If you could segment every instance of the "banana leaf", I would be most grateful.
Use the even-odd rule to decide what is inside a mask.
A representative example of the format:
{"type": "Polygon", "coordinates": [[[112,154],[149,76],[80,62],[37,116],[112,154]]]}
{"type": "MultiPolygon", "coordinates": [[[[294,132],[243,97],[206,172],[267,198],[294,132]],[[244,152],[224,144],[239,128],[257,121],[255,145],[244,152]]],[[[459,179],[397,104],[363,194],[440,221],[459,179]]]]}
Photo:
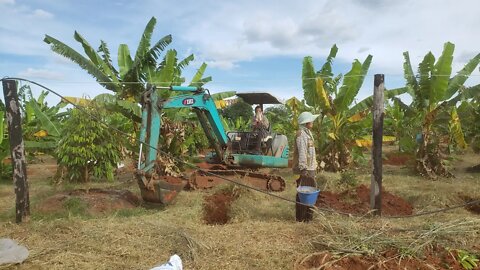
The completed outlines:
{"type": "Polygon", "coordinates": [[[318,102],[319,98],[317,94],[316,83],[316,76],[313,63],[312,57],[308,56],[304,57],[302,71],[302,87],[304,91],[304,98],[307,104],[308,105],[318,109],[318,102]]]}
{"type": "MultiPolygon", "coordinates": [[[[353,115],[359,112],[371,109],[373,105],[373,95],[366,98],[355,105],[349,110],[349,115],[353,115]]],[[[408,87],[401,87],[403,88],[398,88],[390,90],[386,90],[384,93],[384,99],[390,99],[397,96],[405,93],[408,91],[408,87]]]]}
{"type": "Polygon", "coordinates": [[[405,61],[403,65],[404,69],[404,78],[406,79],[407,83],[408,91],[407,91],[413,98],[415,94],[414,91],[418,89],[418,83],[414,74],[410,59],[408,51],[403,53],[405,61]]]}
{"type": "Polygon", "coordinates": [[[216,100],[220,100],[231,97],[236,95],[236,91],[225,91],[227,92],[222,92],[216,93],[211,95],[212,99],[216,100]]]}
{"type": "Polygon", "coordinates": [[[446,91],[444,100],[447,100],[451,98],[459,89],[465,82],[478,65],[479,65],[480,61],[480,54],[478,54],[473,58],[464,66],[462,70],[457,73],[450,81],[448,87],[446,91]]]}
{"type": "Polygon", "coordinates": [[[335,109],[340,112],[347,110],[349,106],[353,101],[359,90],[359,85],[360,81],[363,81],[362,74],[362,64],[356,59],[352,64],[351,70],[345,75],[344,79],[343,84],[339,90],[339,92],[334,101],[335,109]]]}
{"type": "Polygon", "coordinates": [[[206,69],[207,65],[206,63],[202,63],[202,64],[193,77],[189,85],[190,86],[195,86],[200,87],[204,84],[201,81],[201,80],[206,69]]]}
{"type": "Polygon", "coordinates": [[[69,59],[78,65],[85,70],[91,75],[103,86],[107,89],[117,92],[119,91],[118,85],[111,83],[112,79],[101,70],[91,61],[67,45],[60,41],[48,35],[45,35],[44,42],[51,45],[51,50],[69,59]]]}
{"type": "Polygon", "coordinates": [[[442,54],[439,58],[432,71],[432,86],[430,89],[429,98],[429,102],[431,106],[443,100],[448,87],[449,82],[452,69],[453,54],[455,46],[451,42],[446,42],[442,54]]]}
{"type": "Polygon", "coordinates": [[[35,115],[40,121],[43,127],[48,133],[48,134],[56,137],[60,136],[60,132],[56,126],[49,118],[44,112],[43,113],[35,100],[31,100],[30,99],[29,104],[31,104],[34,111],[35,111],[35,115]]]}
{"type": "Polygon", "coordinates": [[[418,110],[422,110],[426,108],[428,104],[426,103],[430,100],[430,96],[432,87],[431,73],[432,74],[434,67],[435,57],[430,51],[424,58],[422,62],[419,65],[419,73],[420,77],[419,82],[419,87],[413,91],[415,91],[414,100],[415,104],[418,110]]]}
{"type": "Polygon", "coordinates": [[[119,73],[121,78],[125,78],[124,77],[130,69],[133,63],[128,46],[127,44],[120,44],[118,50],[118,59],[119,73]]]}
{"type": "MultiPolygon", "coordinates": [[[[321,69],[317,74],[317,75],[321,75],[321,77],[325,80],[330,79],[331,81],[331,77],[333,77],[332,69],[332,65],[334,58],[335,58],[338,51],[338,47],[334,44],[331,49],[325,63],[324,64],[321,69]]],[[[331,92],[328,94],[332,94],[331,92]]]]}
{"type": "Polygon", "coordinates": [[[450,130],[458,146],[463,149],[467,147],[467,146],[462,129],[461,123],[455,107],[453,107],[451,111],[450,130]]]}
{"type": "Polygon", "coordinates": [[[324,114],[328,113],[331,109],[331,106],[329,98],[324,86],[322,78],[317,77],[315,80],[316,90],[316,95],[318,99],[318,102],[319,106],[324,113],[324,114]]]}

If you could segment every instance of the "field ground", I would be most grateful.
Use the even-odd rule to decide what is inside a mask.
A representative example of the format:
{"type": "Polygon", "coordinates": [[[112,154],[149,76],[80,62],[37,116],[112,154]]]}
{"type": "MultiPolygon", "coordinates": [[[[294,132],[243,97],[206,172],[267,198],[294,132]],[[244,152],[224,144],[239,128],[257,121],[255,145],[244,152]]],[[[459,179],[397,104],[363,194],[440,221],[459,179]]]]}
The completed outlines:
{"type": "MultiPolygon", "coordinates": [[[[14,195],[11,183],[0,183],[0,238],[12,238],[29,249],[31,255],[23,264],[0,266],[1,269],[147,269],[164,262],[175,253],[181,256],[185,269],[320,269],[321,264],[327,269],[366,269],[373,265],[375,269],[416,268],[420,269],[461,268],[454,258],[463,251],[480,256],[480,214],[462,208],[426,216],[396,219],[347,216],[318,211],[311,223],[298,223],[294,221],[294,204],[262,194],[226,185],[209,191],[185,191],[180,193],[173,205],[160,209],[137,206],[133,195],[140,195],[131,173],[123,173],[115,183],[91,183],[87,186],[69,184],[51,185],[51,178],[56,168],[48,159],[43,163],[29,165],[29,177],[32,216],[28,222],[18,225],[14,223],[14,195]],[[235,194],[235,198],[228,201],[230,208],[227,224],[222,225],[208,225],[205,220],[205,199],[219,192],[235,194]],[[100,190],[105,188],[123,191],[107,193],[100,190]],[[95,193],[94,199],[84,199],[95,193]],[[88,189],[92,191],[73,191],[78,189],[88,189]]],[[[384,165],[384,189],[402,198],[413,206],[414,213],[452,206],[473,199],[480,199],[480,173],[466,173],[466,168],[480,163],[480,155],[465,154],[456,156],[450,165],[457,178],[432,181],[417,177],[405,166],[384,165]]],[[[346,190],[346,186],[340,184],[340,174],[322,173],[324,190],[334,193],[346,190]]],[[[288,180],[286,191],[277,194],[291,199],[295,197],[294,177],[289,170],[276,171],[288,180]]],[[[365,167],[353,171],[360,184],[370,185],[369,168],[365,167]]]]}

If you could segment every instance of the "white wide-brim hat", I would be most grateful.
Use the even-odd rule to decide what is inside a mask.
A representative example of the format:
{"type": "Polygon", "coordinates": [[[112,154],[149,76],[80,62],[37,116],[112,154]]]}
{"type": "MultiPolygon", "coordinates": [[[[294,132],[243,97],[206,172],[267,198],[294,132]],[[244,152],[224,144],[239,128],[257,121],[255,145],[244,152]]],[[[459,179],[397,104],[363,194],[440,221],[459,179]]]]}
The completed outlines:
{"type": "Polygon", "coordinates": [[[301,124],[305,124],[311,122],[313,122],[317,117],[318,119],[319,114],[313,114],[309,112],[303,112],[299,115],[298,119],[298,123],[301,124]]]}

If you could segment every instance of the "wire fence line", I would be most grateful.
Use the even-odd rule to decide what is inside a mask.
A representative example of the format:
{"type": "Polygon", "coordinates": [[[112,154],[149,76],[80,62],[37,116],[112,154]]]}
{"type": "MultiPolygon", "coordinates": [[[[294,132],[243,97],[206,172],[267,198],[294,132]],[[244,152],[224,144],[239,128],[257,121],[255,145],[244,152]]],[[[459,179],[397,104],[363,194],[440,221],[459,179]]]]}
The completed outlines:
{"type": "MultiPolygon", "coordinates": [[[[73,81],[58,79],[41,79],[45,81],[50,81],[63,83],[70,84],[98,84],[96,83],[105,84],[123,84],[127,85],[138,84],[147,84],[148,82],[125,81],[120,81],[116,82],[112,81],[73,81]]],[[[383,75],[392,77],[411,78],[434,77],[452,77],[452,74],[420,75],[391,74],[386,73],[382,73],[383,75]]],[[[364,75],[360,74],[358,75],[349,75],[333,76],[319,75],[315,77],[305,77],[300,79],[307,80],[314,80],[318,78],[326,79],[343,78],[365,77],[369,77],[375,74],[366,74],[364,75]]],[[[215,83],[226,83],[251,81],[272,82],[283,82],[290,79],[287,78],[282,80],[276,79],[249,79],[227,80],[216,80],[215,83]]],[[[150,81],[148,83],[153,84],[171,84],[171,81],[150,81]]],[[[473,74],[467,75],[459,73],[456,75],[466,77],[480,77],[480,74],[473,74]]]]}
{"type": "MultiPolygon", "coordinates": [[[[318,211],[333,213],[350,217],[364,218],[369,217],[373,211],[363,215],[355,214],[339,211],[334,209],[308,205],[285,197],[256,188],[234,180],[227,177],[210,172],[203,169],[194,164],[174,156],[158,148],[147,143],[142,142],[137,138],[121,130],[106,123],[101,119],[91,114],[82,106],[73,103],[57,92],[37,82],[23,78],[15,77],[6,77],[0,80],[2,81],[7,80],[12,80],[21,81],[33,84],[52,93],[82,112],[93,120],[103,125],[107,128],[127,137],[132,140],[144,145],[185,165],[191,168],[196,169],[209,175],[214,176],[238,186],[259,192],[269,196],[295,204],[298,204],[310,207],[318,211]]],[[[480,199],[448,207],[402,216],[381,216],[385,219],[397,219],[410,218],[440,213],[450,211],[459,208],[467,207],[467,206],[480,204],[480,199]]]]}

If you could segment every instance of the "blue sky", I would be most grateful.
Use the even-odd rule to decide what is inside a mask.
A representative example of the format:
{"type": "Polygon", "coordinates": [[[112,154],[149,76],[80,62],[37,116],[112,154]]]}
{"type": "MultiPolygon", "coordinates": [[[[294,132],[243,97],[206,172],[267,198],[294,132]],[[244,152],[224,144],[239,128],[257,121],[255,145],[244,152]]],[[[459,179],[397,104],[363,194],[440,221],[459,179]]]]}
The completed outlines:
{"type": "MultiPolygon", "coordinates": [[[[386,85],[389,89],[404,85],[402,72],[403,52],[408,50],[415,68],[429,49],[438,56],[445,41],[456,43],[454,72],[460,70],[468,59],[480,52],[480,35],[478,35],[480,2],[473,0],[448,1],[444,0],[405,1],[383,0],[347,0],[337,1],[315,0],[291,1],[164,1],[158,0],[130,1],[116,0],[112,1],[0,0],[0,10],[2,14],[0,25],[0,76],[18,76],[39,82],[67,96],[94,96],[105,91],[84,71],[68,60],[50,51],[49,46],[43,42],[44,35],[48,34],[83,52],[72,36],[75,30],[84,36],[94,47],[98,47],[101,39],[107,43],[112,54],[116,55],[119,44],[127,43],[131,50],[135,49],[146,24],[153,15],[158,19],[152,40],[157,40],[167,34],[172,34],[174,42],[169,46],[176,49],[181,57],[194,53],[197,60],[184,72],[188,80],[202,62],[206,62],[208,66],[206,74],[213,77],[213,81],[206,86],[213,92],[226,91],[267,91],[281,98],[302,97],[301,80],[301,64],[304,56],[312,55],[318,70],[321,66],[332,44],[336,43],[339,49],[335,63],[335,72],[347,73],[354,58],[362,60],[370,53],[374,57],[369,74],[359,94],[359,100],[371,94],[373,86],[373,73],[386,73],[386,85]]],[[[467,84],[471,85],[479,83],[480,74],[477,69],[467,84]]]]}

